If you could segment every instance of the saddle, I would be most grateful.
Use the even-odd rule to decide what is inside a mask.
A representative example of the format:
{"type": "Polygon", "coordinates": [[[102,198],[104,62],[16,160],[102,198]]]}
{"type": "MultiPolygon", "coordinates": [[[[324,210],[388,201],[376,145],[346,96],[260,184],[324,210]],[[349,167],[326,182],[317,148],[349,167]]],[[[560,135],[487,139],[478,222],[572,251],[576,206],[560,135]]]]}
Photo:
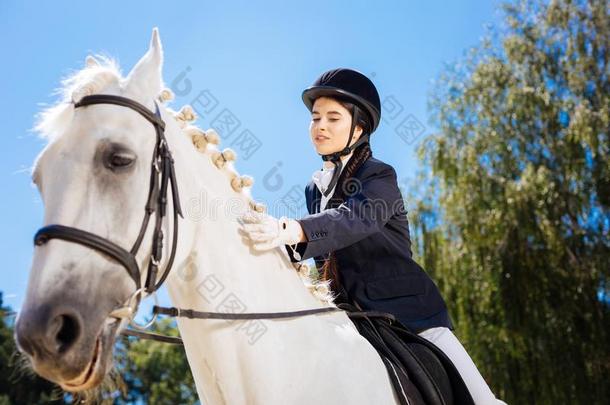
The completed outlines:
{"type": "Polygon", "coordinates": [[[401,405],[474,405],[474,402],[463,380],[451,360],[434,344],[411,331],[403,325],[391,314],[375,311],[364,311],[356,302],[344,302],[337,305],[341,309],[345,310],[361,335],[365,337],[378,352],[387,369],[394,388],[401,405]]]}

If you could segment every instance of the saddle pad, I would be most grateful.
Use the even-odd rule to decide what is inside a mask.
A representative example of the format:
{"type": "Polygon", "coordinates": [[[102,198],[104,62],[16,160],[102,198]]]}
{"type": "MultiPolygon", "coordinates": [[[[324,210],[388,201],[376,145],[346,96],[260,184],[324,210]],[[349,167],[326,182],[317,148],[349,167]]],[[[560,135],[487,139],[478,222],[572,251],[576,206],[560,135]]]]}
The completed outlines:
{"type": "Polygon", "coordinates": [[[474,405],[474,402],[461,376],[449,358],[437,347],[431,342],[409,330],[397,320],[392,321],[376,312],[370,312],[372,316],[363,316],[364,311],[349,304],[343,303],[338,306],[345,310],[361,335],[366,338],[379,353],[383,360],[390,375],[395,390],[402,404],[457,405],[474,405]],[[350,312],[360,312],[356,315],[350,317],[350,312]]]}

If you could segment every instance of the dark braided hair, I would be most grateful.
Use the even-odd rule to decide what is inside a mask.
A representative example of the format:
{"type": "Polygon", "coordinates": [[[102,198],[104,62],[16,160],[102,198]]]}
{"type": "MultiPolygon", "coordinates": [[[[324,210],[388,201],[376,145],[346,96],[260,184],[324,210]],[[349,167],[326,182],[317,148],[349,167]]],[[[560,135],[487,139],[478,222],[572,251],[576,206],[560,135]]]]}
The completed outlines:
{"type": "MultiPolygon", "coordinates": [[[[341,172],[332,196],[327,203],[327,208],[334,208],[340,204],[347,196],[352,195],[354,187],[350,180],[363,163],[372,156],[372,152],[369,142],[364,142],[355,149],[345,168],[341,172]]],[[[341,285],[335,252],[331,252],[321,269],[321,278],[324,282],[330,280],[330,287],[333,292],[338,293],[340,292],[341,285]]],[[[357,123],[363,130],[361,136],[368,135],[371,127],[369,117],[357,105],[359,119],[357,123]]],[[[336,100],[341,104],[351,113],[353,105],[352,103],[336,100]]]]}

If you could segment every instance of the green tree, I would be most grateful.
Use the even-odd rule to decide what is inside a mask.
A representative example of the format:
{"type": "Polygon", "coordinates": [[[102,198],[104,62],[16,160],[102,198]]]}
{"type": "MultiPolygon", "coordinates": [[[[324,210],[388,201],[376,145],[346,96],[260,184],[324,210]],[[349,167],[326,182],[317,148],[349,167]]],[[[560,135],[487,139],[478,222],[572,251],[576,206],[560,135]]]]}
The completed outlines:
{"type": "Polygon", "coordinates": [[[441,131],[428,137],[419,149],[420,157],[428,169],[426,197],[420,200],[412,217],[416,252],[426,269],[432,272],[447,300],[460,337],[496,393],[511,404],[606,403],[610,395],[610,317],[608,307],[598,299],[598,293],[610,276],[610,164],[610,12],[607,0],[524,1],[505,5],[505,26],[494,29],[458,63],[446,69],[437,82],[430,99],[433,122],[441,131]]]}
{"type": "MultiPolygon", "coordinates": [[[[140,340],[129,338],[117,346],[117,354],[122,360],[117,367],[129,387],[126,398],[117,399],[116,403],[132,403],[137,400],[152,404],[166,404],[170,405],[179,404],[198,404],[198,398],[193,378],[182,346],[147,340],[140,340]]],[[[152,331],[156,333],[171,336],[178,336],[178,332],[174,322],[168,318],[156,323],[152,331]]]]}

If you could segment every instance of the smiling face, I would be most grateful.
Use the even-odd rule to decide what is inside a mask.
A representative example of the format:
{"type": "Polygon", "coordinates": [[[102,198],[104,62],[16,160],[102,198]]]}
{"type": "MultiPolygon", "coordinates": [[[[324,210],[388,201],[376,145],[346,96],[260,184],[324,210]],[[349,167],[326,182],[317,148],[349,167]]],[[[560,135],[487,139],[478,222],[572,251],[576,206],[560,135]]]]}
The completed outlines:
{"type": "MultiPolygon", "coordinates": [[[[310,128],[310,135],[317,153],[323,155],[337,152],[343,149],[347,143],[352,122],[351,112],[335,99],[327,97],[318,97],[314,103],[312,109],[310,128]]],[[[356,142],[362,134],[363,130],[359,125],[356,125],[350,145],[356,142]]]]}

